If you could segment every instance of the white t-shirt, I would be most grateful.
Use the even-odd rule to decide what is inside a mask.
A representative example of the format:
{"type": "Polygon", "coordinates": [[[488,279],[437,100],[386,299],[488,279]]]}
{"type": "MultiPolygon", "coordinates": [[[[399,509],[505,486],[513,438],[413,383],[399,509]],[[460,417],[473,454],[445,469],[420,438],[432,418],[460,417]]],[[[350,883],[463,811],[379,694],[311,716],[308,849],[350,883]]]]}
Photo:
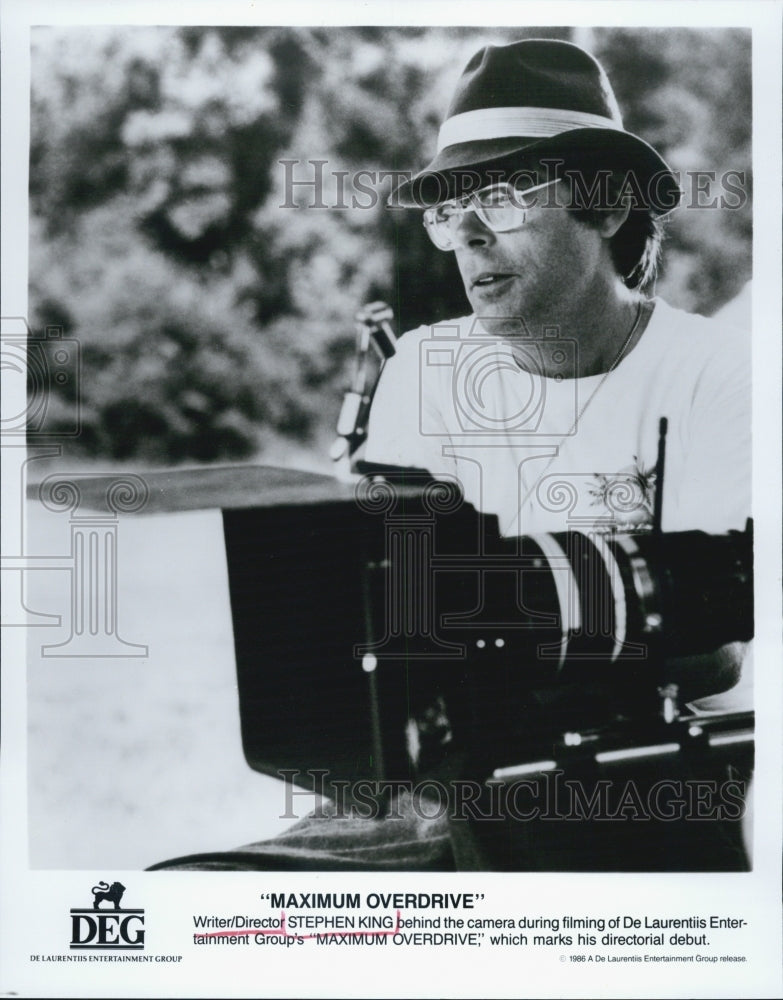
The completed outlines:
{"type": "MultiPolygon", "coordinates": [[[[743,528],[750,513],[751,451],[750,340],[744,331],[674,309],[659,299],[640,341],[610,373],[577,379],[539,376],[536,340],[522,340],[515,346],[530,358],[526,369],[521,368],[508,346],[487,335],[474,315],[411,331],[400,338],[396,355],[386,364],[372,407],[366,456],[369,461],[424,468],[436,476],[456,476],[467,498],[479,511],[498,514],[501,533],[511,535],[568,530],[635,529],[652,520],[660,417],[668,418],[662,512],[663,531],[699,529],[714,533],[743,528]]],[[[579,344],[565,340],[546,356],[568,367],[579,344]]]]}

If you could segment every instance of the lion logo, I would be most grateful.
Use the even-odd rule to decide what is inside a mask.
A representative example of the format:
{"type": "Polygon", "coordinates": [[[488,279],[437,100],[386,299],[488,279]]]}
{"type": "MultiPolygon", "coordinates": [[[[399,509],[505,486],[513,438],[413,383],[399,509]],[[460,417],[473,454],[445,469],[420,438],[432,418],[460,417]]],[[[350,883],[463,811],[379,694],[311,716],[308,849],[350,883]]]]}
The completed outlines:
{"type": "Polygon", "coordinates": [[[98,885],[92,888],[93,898],[93,910],[100,910],[100,903],[105,900],[112,902],[115,910],[120,910],[120,903],[126,888],[120,883],[116,881],[110,885],[102,880],[98,885]]]}

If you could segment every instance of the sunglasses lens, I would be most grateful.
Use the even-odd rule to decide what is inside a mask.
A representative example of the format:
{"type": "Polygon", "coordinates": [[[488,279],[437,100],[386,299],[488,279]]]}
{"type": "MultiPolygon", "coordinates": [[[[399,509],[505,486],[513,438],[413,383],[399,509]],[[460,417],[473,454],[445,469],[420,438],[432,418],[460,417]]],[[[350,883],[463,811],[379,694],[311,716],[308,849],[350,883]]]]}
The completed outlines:
{"type": "Polygon", "coordinates": [[[424,225],[431,240],[440,249],[446,251],[454,249],[455,245],[452,238],[452,230],[450,222],[450,218],[445,218],[440,213],[440,209],[444,206],[438,206],[435,208],[426,210],[424,214],[424,225]]]}
{"type": "Polygon", "coordinates": [[[524,225],[531,201],[508,184],[489,186],[471,194],[460,200],[447,201],[426,210],[424,214],[424,224],[433,243],[442,250],[452,250],[456,247],[455,235],[460,221],[467,212],[474,212],[485,226],[495,232],[509,232],[524,225]]]}
{"type": "Polygon", "coordinates": [[[473,197],[476,204],[482,208],[489,210],[496,209],[504,209],[513,205],[514,192],[504,185],[485,188],[477,192],[473,197]]]}

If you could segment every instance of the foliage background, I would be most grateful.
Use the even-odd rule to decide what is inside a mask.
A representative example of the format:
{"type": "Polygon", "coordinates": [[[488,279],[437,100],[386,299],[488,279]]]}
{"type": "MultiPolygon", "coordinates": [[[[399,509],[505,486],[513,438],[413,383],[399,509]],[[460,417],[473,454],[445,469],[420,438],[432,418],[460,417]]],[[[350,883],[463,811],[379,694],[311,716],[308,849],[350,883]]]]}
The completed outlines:
{"type": "MultiPolygon", "coordinates": [[[[81,345],[80,384],[52,385],[48,426],[69,425],[74,405],[81,408],[82,433],[65,447],[64,457],[151,465],[234,460],[278,461],[283,454],[305,464],[323,464],[350,371],[354,312],[364,302],[381,297],[393,305],[400,331],[468,310],[452,257],[431,248],[416,212],[390,211],[381,202],[362,209],[312,208],[312,190],[297,189],[298,208],[285,208],[283,158],[300,161],[295,177],[313,176],[305,161],[324,159],[326,177],[337,171],[416,169],[428,161],[455,79],[478,46],[531,35],[572,39],[590,47],[608,68],[628,129],[646,137],[676,169],[745,170],[750,184],[751,150],[750,34],[740,30],[391,28],[36,28],[33,33],[30,177],[30,324],[36,332],[55,325],[81,345]]],[[[675,305],[710,314],[733,297],[750,277],[751,205],[735,211],[686,210],[675,213],[668,230],[666,261],[656,290],[675,305]]],[[[323,200],[334,205],[336,192],[327,188],[323,200]]]]}

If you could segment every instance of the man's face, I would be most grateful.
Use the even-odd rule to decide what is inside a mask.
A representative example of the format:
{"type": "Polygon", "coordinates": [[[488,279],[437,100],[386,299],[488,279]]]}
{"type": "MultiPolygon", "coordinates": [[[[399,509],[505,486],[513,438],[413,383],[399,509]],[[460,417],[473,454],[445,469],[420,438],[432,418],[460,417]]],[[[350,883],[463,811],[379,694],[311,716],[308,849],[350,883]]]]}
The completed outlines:
{"type": "Polygon", "coordinates": [[[457,262],[471,306],[487,332],[496,336],[513,337],[526,329],[534,333],[549,322],[556,325],[559,316],[589,308],[606,266],[601,236],[595,229],[580,222],[564,208],[558,199],[551,198],[531,208],[523,225],[509,232],[497,233],[484,224],[473,211],[465,213],[459,221],[455,237],[457,262]]]}

